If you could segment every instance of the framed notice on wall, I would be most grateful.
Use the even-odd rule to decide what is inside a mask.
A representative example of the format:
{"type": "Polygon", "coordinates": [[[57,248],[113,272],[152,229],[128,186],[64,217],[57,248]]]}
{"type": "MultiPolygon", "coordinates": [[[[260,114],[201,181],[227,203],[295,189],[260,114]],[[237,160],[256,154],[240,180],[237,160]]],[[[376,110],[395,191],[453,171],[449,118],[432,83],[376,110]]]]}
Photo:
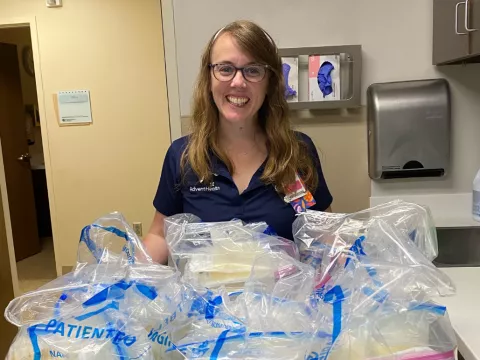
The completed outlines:
{"type": "Polygon", "coordinates": [[[69,91],[59,91],[57,94],[57,101],[59,121],[60,125],[87,125],[92,123],[92,119],[90,99],[90,94],[88,90],[73,90],[69,91]]]}

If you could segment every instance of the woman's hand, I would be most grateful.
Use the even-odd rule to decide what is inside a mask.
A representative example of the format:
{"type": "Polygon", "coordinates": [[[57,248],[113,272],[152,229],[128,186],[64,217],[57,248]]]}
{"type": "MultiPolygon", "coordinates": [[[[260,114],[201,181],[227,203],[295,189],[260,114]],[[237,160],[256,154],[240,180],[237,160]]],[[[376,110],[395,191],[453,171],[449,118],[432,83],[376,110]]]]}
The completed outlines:
{"type": "Polygon", "coordinates": [[[143,242],[145,246],[147,253],[149,254],[153,261],[166,265],[168,261],[168,249],[167,244],[165,239],[164,228],[164,219],[167,217],[157,211],[154,217],[152,224],[148,233],[145,237],[143,242]]]}

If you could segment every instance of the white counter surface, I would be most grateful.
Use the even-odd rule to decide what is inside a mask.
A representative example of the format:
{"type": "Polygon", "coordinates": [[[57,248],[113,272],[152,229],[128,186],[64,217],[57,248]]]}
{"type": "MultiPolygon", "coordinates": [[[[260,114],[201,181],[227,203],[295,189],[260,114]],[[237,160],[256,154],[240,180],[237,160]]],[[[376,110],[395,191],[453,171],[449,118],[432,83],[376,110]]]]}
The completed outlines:
{"type": "Polygon", "coordinates": [[[466,360],[480,360],[480,267],[459,267],[455,268],[441,268],[453,281],[457,288],[457,296],[441,298],[436,301],[446,306],[453,327],[457,335],[458,343],[458,350],[466,360]]]}

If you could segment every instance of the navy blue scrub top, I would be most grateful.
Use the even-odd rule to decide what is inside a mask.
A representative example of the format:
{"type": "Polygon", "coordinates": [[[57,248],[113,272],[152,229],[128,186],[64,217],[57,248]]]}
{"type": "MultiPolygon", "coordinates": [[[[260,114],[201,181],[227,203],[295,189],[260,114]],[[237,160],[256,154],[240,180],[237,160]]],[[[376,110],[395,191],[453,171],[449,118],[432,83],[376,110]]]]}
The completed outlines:
{"type": "MultiPolygon", "coordinates": [[[[293,240],[292,226],[296,213],[291,205],[284,202],[283,197],[278,194],[273,185],[266,185],[260,180],[263,170],[262,165],[253,176],[246,190],[240,195],[226,165],[213,155],[212,162],[213,182],[209,184],[202,184],[192,170],[186,172],[185,180],[181,178],[180,160],[188,141],[188,137],[182,137],[171,144],[166,155],[158,188],[153,203],[156,210],[166,216],[170,216],[180,213],[190,213],[199,217],[202,221],[209,222],[228,221],[234,219],[240,219],[247,223],[265,221],[280,236],[293,240]]],[[[299,132],[298,136],[307,144],[311,156],[317,169],[319,181],[318,187],[313,195],[317,204],[310,209],[322,211],[326,210],[331,204],[333,200],[324,178],[318,153],[310,137],[299,132]]]]}

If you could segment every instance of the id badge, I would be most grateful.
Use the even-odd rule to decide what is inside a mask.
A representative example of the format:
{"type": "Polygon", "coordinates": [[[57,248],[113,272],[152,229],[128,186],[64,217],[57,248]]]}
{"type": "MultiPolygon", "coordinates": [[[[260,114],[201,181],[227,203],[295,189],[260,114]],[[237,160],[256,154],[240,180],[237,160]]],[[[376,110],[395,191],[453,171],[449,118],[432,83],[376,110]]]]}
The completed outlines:
{"type": "Polygon", "coordinates": [[[284,198],[284,201],[292,206],[297,213],[305,212],[309,208],[315,205],[316,201],[310,191],[307,190],[303,182],[297,173],[296,175],[295,183],[288,187],[289,191],[284,198]]]}

